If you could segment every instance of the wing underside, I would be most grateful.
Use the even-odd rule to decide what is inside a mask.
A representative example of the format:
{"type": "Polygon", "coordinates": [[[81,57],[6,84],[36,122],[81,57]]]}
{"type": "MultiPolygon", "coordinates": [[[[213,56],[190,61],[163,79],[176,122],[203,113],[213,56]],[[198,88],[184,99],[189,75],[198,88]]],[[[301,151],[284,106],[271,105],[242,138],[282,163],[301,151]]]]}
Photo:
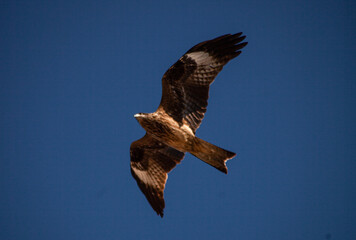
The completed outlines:
{"type": "Polygon", "coordinates": [[[184,153],[181,152],[170,147],[146,134],[144,137],[132,143],[130,148],[131,166],[131,172],[141,190],[146,197],[148,201],[157,214],[163,217],[163,212],[165,205],[163,193],[168,176],[168,173],[184,158],[184,153]]]}
{"type": "Polygon", "coordinates": [[[217,75],[230,60],[236,57],[241,53],[241,49],[247,45],[247,42],[242,42],[245,38],[241,33],[224,35],[215,39],[203,42],[193,47],[178,60],[175,64],[170,67],[164,75],[162,81],[162,99],[158,111],[164,111],[181,124],[186,124],[195,132],[200,125],[206,111],[208,103],[210,85],[214,80],[217,75]]]}

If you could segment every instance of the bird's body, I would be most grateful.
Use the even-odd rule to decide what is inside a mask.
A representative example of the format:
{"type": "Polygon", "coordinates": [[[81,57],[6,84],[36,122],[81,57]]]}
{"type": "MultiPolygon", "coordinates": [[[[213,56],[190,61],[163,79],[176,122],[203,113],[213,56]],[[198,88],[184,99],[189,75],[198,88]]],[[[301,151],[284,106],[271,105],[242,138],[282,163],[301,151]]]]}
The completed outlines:
{"type": "Polygon", "coordinates": [[[135,117],[143,128],[154,138],[161,141],[166,144],[182,152],[189,152],[194,140],[195,136],[193,132],[188,126],[184,124],[180,125],[171,117],[167,113],[158,111],[157,112],[146,114],[136,114],[135,117]]]}
{"type": "Polygon", "coordinates": [[[132,143],[130,148],[131,164],[131,172],[138,185],[155,211],[162,216],[165,205],[163,193],[167,179],[167,173],[173,169],[184,157],[185,153],[188,152],[221,171],[227,174],[226,161],[233,158],[236,154],[207,142],[195,136],[195,132],[200,125],[206,111],[210,85],[226,63],[240,54],[243,47],[247,45],[241,32],[233,35],[229,34],[198,44],[192,48],[167,70],[162,79],[162,99],[157,111],[153,113],[139,113],[134,116],[146,131],[146,136],[132,143]]]}

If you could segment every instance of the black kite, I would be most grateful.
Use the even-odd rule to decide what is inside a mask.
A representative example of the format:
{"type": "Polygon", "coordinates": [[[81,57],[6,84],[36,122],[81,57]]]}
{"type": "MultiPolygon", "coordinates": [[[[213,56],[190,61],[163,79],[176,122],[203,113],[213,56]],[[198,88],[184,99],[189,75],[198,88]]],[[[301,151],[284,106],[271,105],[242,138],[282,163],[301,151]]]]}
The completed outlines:
{"type": "Polygon", "coordinates": [[[132,143],[130,148],[131,166],[131,172],[141,190],[156,213],[162,217],[165,204],[163,196],[167,175],[184,157],[186,151],[221,171],[227,173],[226,161],[233,158],[236,154],[213,145],[195,136],[195,132],[200,125],[208,106],[209,86],[226,63],[240,54],[242,48],[246,46],[248,42],[242,42],[245,38],[241,33],[224,35],[214,39],[197,44],[186,53],[172,66],[165,73],[162,80],[162,95],[161,102],[156,112],[152,113],[139,113],[134,116],[146,131],[146,136],[132,143]]]}

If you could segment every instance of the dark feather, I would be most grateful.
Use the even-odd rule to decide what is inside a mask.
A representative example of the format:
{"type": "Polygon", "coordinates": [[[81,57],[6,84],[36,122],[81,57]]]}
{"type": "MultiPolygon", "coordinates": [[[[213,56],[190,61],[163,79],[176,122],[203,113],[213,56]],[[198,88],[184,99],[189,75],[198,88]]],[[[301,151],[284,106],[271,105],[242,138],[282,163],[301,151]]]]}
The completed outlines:
{"type": "Polygon", "coordinates": [[[209,87],[223,67],[227,62],[236,57],[242,52],[239,50],[246,46],[248,42],[242,42],[245,38],[241,32],[233,35],[229,34],[221,36],[212,40],[203,42],[196,45],[186,52],[175,64],[170,67],[164,75],[162,81],[162,99],[158,111],[162,110],[166,112],[176,121],[181,125],[186,122],[194,132],[200,125],[207,108],[209,95],[209,87]]]}
{"type": "Polygon", "coordinates": [[[148,133],[144,137],[132,143],[130,148],[131,166],[131,173],[137,182],[138,186],[146,197],[148,201],[157,214],[163,217],[163,210],[165,206],[164,198],[163,194],[167,177],[167,173],[171,171],[184,157],[185,154],[172,148],[153,138],[148,133]]]}

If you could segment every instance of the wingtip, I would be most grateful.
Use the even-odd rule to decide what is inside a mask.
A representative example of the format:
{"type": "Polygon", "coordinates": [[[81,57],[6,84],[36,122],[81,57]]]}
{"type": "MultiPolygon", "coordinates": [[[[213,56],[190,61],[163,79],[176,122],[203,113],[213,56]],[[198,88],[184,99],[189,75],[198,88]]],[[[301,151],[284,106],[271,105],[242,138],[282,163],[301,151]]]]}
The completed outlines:
{"type": "Polygon", "coordinates": [[[242,35],[243,33],[244,32],[239,32],[231,35],[234,37],[238,37],[242,35]]]}
{"type": "Polygon", "coordinates": [[[244,42],[239,45],[241,45],[241,49],[242,48],[248,45],[248,42],[244,42]]]}

